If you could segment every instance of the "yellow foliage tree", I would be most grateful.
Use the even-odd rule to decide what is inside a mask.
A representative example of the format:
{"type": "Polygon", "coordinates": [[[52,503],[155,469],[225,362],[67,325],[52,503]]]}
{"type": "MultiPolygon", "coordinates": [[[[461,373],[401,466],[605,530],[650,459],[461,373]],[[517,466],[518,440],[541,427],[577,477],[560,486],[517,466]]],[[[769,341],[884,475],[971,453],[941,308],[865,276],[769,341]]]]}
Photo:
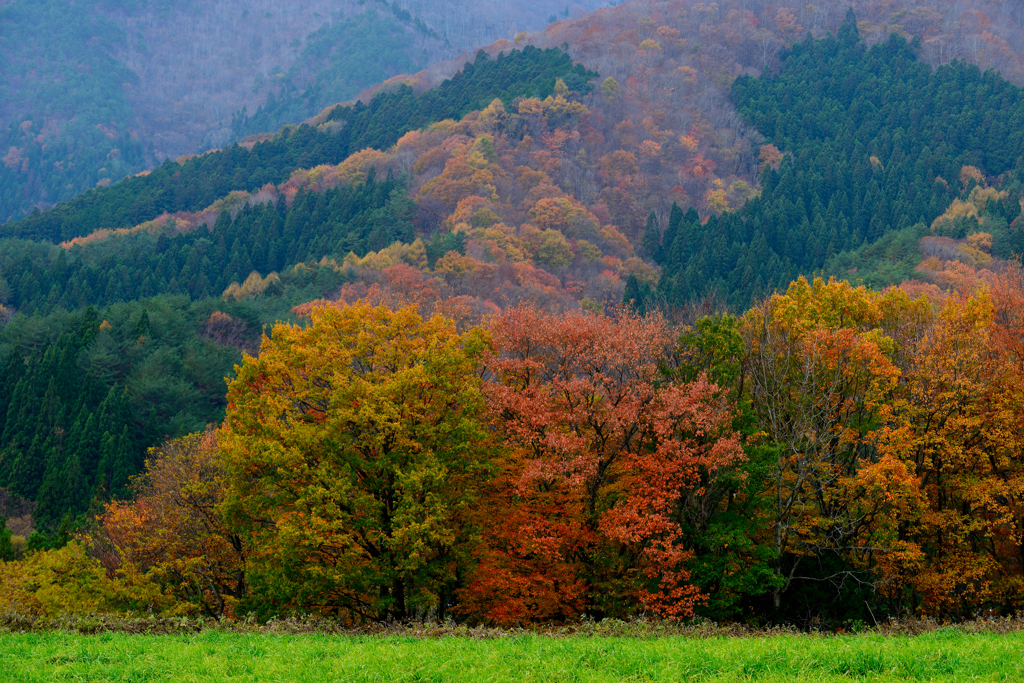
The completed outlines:
{"type": "Polygon", "coordinates": [[[487,436],[477,422],[483,406],[476,369],[487,344],[479,329],[459,335],[451,321],[439,316],[424,321],[412,306],[395,311],[358,302],[350,306],[313,307],[308,327],[277,324],[256,358],[247,356],[229,386],[227,415],[217,437],[225,473],[225,498],[220,508],[249,547],[249,580],[261,597],[257,610],[266,615],[297,610],[339,615],[351,619],[404,619],[434,608],[442,617],[473,540],[461,517],[487,465],[487,436]]]}
{"type": "Polygon", "coordinates": [[[11,562],[0,562],[0,612],[13,613],[47,619],[68,615],[86,615],[100,613],[119,613],[160,612],[172,606],[174,601],[161,593],[157,586],[136,573],[119,572],[111,576],[95,558],[90,557],[81,543],[73,540],[61,549],[34,552],[22,560],[11,562]]]}
{"type": "Polygon", "coordinates": [[[893,419],[877,436],[879,450],[887,457],[902,463],[916,476],[924,501],[918,514],[901,519],[904,540],[918,551],[885,566],[889,580],[887,594],[928,615],[963,618],[986,605],[997,604],[1016,610],[1024,606],[1024,564],[1020,552],[1024,523],[1024,464],[1024,439],[1020,427],[1024,405],[1020,366],[1004,344],[996,343],[995,307],[990,293],[985,289],[974,296],[950,296],[933,322],[912,346],[908,366],[893,405],[893,419]]]}
{"type": "Polygon", "coordinates": [[[914,506],[897,495],[915,489],[905,484],[912,476],[903,462],[892,458],[873,460],[864,456],[875,428],[890,415],[887,400],[899,381],[896,338],[921,326],[931,313],[927,300],[912,300],[900,290],[879,293],[837,281],[797,279],[784,294],[776,294],[747,313],[742,326],[748,351],[747,370],[753,407],[761,428],[780,450],[772,479],[773,518],[769,526],[779,580],[773,595],[778,607],[802,565],[836,555],[868,572],[877,555],[900,549],[880,547],[879,538],[891,539],[891,527],[887,524],[896,509],[914,506]]]}

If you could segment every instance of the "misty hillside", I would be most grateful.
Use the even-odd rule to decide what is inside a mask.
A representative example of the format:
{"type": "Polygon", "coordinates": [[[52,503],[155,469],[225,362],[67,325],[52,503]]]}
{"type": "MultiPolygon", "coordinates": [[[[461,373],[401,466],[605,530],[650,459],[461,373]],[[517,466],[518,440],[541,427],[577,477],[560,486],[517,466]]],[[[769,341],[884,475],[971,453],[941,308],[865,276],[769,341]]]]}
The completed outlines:
{"type": "MultiPolygon", "coordinates": [[[[422,603],[486,623],[520,624],[651,613],[637,596],[662,590],[659,577],[676,577],[664,614],[777,624],[845,624],[911,613],[954,617],[1023,604],[1024,462],[1024,12],[1018,3],[974,0],[932,6],[916,0],[632,1],[587,13],[566,5],[540,30],[518,30],[495,5],[477,24],[448,5],[360,5],[317,26],[313,9],[147,2],[92,4],[7,3],[3,17],[63,29],[60,40],[5,41],[12,77],[3,82],[7,110],[38,104],[38,114],[10,119],[0,184],[5,201],[33,207],[33,193],[58,187],[68,199],[0,225],[0,510],[20,537],[0,559],[63,547],[105,511],[113,549],[128,527],[142,543],[174,541],[168,555],[192,568],[221,561],[154,515],[155,489],[139,487],[147,458],[221,453],[212,441],[301,427],[318,463],[348,452],[338,443],[363,429],[328,415],[351,406],[372,429],[423,388],[420,377],[382,395],[380,412],[341,393],[389,367],[392,351],[364,362],[330,351],[342,330],[316,331],[330,316],[423,316],[495,365],[431,358],[454,374],[437,406],[479,380],[490,383],[479,403],[479,432],[459,452],[498,461],[465,474],[481,493],[458,547],[468,560],[422,603]],[[157,159],[189,135],[218,146],[202,154],[157,159]],[[632,520],[661,516],[669,501],[675,531],[655,523],[639,536],[632,520]],[[699,443],[732,456],[699,466],[687,455],[699,443]],[[459,34],[500,38],[467,55],[454,39],[459,34]],[[278,356],[292,339],[316,333],[299,353],[278,356]],[[240,397],[265,390],[273,402],[243,407],[240,397]],[[967,569],[986,590],[982,595],[958,584],[967,569]],[[537,564],[538,528],[553,554],[537,564]],[[316,387],[313,398],[288,393],[302,384],[316,387]],[[721,430],[725,452],[704,439],[721,430]]],[[[280,593],[256,582],[226,585],[242,614],[324,608],[285,582],[280,593]]],[[[250,483],[252,458],[265,458],[269,476],[298,473],[269,441],[231,452],[250,483]]],[[[242,543],[294,559],[295,576],[322,566],[275,541],[249,536],[242,543]]],[[[164,585],[183,613],[197,613],[206,589],[182,596],[178,579],[164,585]]],[[[366,592],[382,619],[413,613],[386,600],[366,592]]],[[[385,419],[389,429],[415,423],[418,409],[385,419]]],[[[358,517],[374,534],[391,527],[375,513],[358,517]]],[[[135,573],[159,584],[154,560],[143,559],[135,573]]],[[[224,479],[197,464],[216,497],[224,479]]],[[[350,462],[382,463],[376,444],[350,462]]],[[[357,345],[391,336],[375,323],[357,345]]],[[[427,456],[412,435],[413,466],[427,456]]],[[[316,475],[316,501],[333,481],[316,475]]],[[[128,554],[106,553],[112,572],[128,554]]],[[[425,339],[404,326],[397,338],[425,339]]],[[[447,444],[462,428],[438,432],[447,444]]]]}
{"type": "Polygon", "coordinates": [[[584,6],[548,0],[511,5],[499,3],[416,2],[408,7],[379,0],[313,0],[301,4],[276,0],[195,2],[191,0],[14,0],[0,4],[0,220],[8,220],[151,167],[163,160],[223,145],[236,136],[269,130],[309,117],[327,105],[352,98],[364,88],[399,73],[409,73],[519,31],[540,28],[553,17],[581,11],[584,6]]]}

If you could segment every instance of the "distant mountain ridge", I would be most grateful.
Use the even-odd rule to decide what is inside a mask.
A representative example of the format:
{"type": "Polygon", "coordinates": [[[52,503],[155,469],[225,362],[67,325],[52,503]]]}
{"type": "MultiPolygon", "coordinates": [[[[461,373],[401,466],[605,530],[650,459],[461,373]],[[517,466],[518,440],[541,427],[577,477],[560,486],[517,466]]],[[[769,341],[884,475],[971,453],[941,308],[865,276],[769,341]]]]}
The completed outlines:
{"type": "MultiPolygon", "coordinates": [[[[458,3],[420,2],[408,8],[381,0],[310,0],[301,4],[280,0],[213,0],[84,0],[71,4],[61,0],[14,0],[0,4],[0,222],[23,216],[35,207],[46,208],[99,184],[114,182],[171,158],[224,145],[244,129],[232,130],[232,123],[243,108],[252,116],[271,99],[273,112],[244,127],[245,133],[277,130],[283,123],[298,123],[328,104],[353,98],[360,90],[396,74],[413,72],[517,31],[542,27],[552,15],[569,15],[569,7],[553,0],[513,5],[480,1],[468,9],[458,3]]],[[[586,0],[588,9],[604,3],[586,0]]]]}

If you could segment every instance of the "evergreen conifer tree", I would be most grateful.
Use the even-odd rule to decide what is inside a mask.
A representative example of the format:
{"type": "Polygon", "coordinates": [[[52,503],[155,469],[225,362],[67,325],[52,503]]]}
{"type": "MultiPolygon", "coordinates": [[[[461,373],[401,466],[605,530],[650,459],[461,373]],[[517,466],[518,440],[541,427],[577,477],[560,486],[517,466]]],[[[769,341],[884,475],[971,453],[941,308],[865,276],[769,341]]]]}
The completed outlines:
{"type": "Polygon", "coordinates": [[[659,263],[662,261],[660,252],[661,248],[661,235],[657,217],[654,211],[651,211],[648,217],[643,237],[643,247],[647,257],[659,263]]]}
{"type": "Polygon", "coordinates": [[[0,561],[10,561],[14,559],[14,551],[13,549],[10,530],[6,527],[6,518],[0,515],[0,561]]]}

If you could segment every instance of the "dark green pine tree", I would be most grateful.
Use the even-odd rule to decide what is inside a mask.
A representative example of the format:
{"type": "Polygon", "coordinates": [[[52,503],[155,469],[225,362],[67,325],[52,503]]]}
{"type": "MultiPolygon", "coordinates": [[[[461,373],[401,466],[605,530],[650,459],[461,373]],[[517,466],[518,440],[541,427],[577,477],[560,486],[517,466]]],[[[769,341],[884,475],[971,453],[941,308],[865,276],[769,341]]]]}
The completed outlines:
{"type": "Polygon", "coordinates": [[[640,283],[634,274],[630,274],[628,278],[624,291],[623,300],[623,304],[632,309],[640,315],[646,315],[653,305],[653,291],[650,284],[646,282],[640,283]]]}
{"type": "Polygon", "coordinates": [[[96,489],[97,493],[105,492],[109,498],[119,499],[128,497],[128,485],[131,477],[138,472],[138,466],[131,437],[128,426],[124,425],[119,433],[104,433],[100,450],[100,460],[96,480],[96,489]]]}
{"type": "Polygon", "coordinates": [[[82,319],[78,328],[78,337],[80,338],[81,348],[88,346],[95,338],[99,331],[100,322],[98,310],[94,306],[90,306],[82,313],[82,319]]]}
{"type": "MultiPolygon", "coordinates": [[[[663,266],[670,257],[669,251],[671,250],[678,234],[679,229],[684,220],[684,213],[677,203],[673,202],[670,213],[668,224],[662,236],[661,247],[659,253],[661,260],[657,262],[663,266]]],[[[676,267],[684,267],[685,264],[675,264],[676,267]]]]}
{"type": "Polygon", "coordinates": [[[640,294],[639,281],[632,272],[628,277],[624,290],[623,299],[623,304],[628,307],[642,314],[641,309],[643,305],[643,301],[640,294]]]}
{"type": "Polygon", "coordinates": [[[6,525],[6,519],[0,515],[0,561],[10,561],[14,559],[14,551],[11,539],[11,532],[6,525]]]}
{"type": "Polygon", "coordinates": [[[11,352],[4,369],[4,373],[0,380],[0,454],[9,439],[6,433],[8,414],[11,409],[18,385],[21,381],[26,371],[26,366],[20,350],[16,348],[11,352]]]}
{"type": "Polygon", "coordinates": [[[857,26],[856,15],[851,5],[847,12],[844,20],[837,32],[837,42],[844,47],[854,47],[859,39],[859,32],[857,26]]]}
{"type": "Polygon", "coordinates": [[[97,470],[101,455],[102,432],[99,428],[96,413],[90,412],[87,406],[83,405],[75,424],[72,429],[69,444],[77,453],[84,477],[91,487],[97,476],[97,470]]]}
{"type": "MultiPolygon", "coordinates": [[[[29,391],[25,392],[27,400],[22,405],[18,421],[20,434],[8,445],[5,455],[10,456],[7,480],[8,487],[19,496],[31,499],[35,499],[47,470],[49,459],[49,441],[58,435],[58,430],[62,429],[61,421],[62,413],[61,403],[52,377],[41,401],[35,401],[28,397],[29,391]]],[[[27,377],[23,381],[31,380],[27,377]]]]}
{"type": "Polygon", "coordinates": [[[657,217],[654,211],[651,211],[648,217],[643,236],[642,246],[647,257],[659,263],[661,262],[662,258],[660,253],[661,249],[661,232],[657,217]]]}
{"type": "Polygon", "coordinates": [[[65,447],[58,439],[50,444],[50,456],[43,482],[39,490],[36,509],[34,515],[44,525],[55,525],[67,516],[74,517],[86,511],[92,496],[92,491],[83,473],[77,452],[65,447]]]}
{"type": "Polygon", "coordinates": [[[143,310],[137,322],[133,331],[133,336],[137,338],[147,336],[150,334],[150,321],[148,311],[143,310]]]}

